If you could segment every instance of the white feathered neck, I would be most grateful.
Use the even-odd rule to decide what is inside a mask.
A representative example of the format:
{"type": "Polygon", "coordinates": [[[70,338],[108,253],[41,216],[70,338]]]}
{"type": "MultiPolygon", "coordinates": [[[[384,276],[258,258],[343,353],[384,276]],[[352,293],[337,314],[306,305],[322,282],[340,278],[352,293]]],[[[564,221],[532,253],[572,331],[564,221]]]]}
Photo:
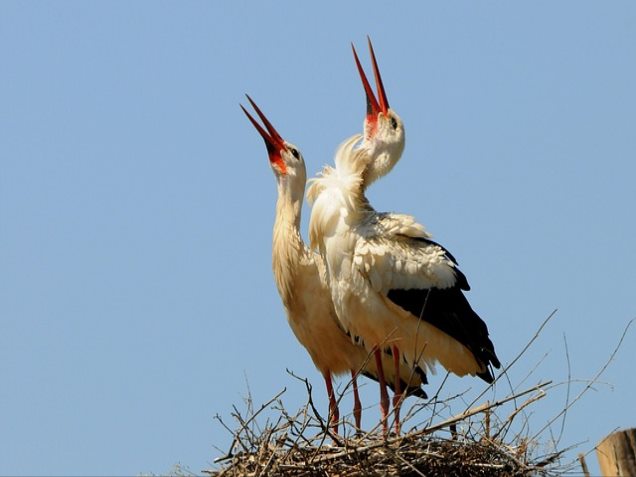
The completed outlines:
{"type": "Polygon", "coordinates": [[[363,135],[356,134],[341,144],[337,150],[335,157],[335,167],[325,166],[318,176],[309,180],[309,186],[307,192],[307,199],[313,207],[309,228],[310,244],[312,249],[316,249],[320,237],[329,230],[333,230],[333,221],[343,216],[355,220],[354,215],[373,211],[364,193],[365,189],[365,176],[369,163],[369,157],[365,150],[359,147],[363,135]]]}
{"type": "Polygon", "coordinates": [[[299,196],[297,192],[286,180],[278,181],[278,197],[276,205],[276,215],[273,232],[272,264],[275,281],[285,308],[292,307],[294,296],[294,289],[293,285],[299,272],[302,259],[310,253],[302,240],[300,229],[302,202],[302,191],[299,196]]]}

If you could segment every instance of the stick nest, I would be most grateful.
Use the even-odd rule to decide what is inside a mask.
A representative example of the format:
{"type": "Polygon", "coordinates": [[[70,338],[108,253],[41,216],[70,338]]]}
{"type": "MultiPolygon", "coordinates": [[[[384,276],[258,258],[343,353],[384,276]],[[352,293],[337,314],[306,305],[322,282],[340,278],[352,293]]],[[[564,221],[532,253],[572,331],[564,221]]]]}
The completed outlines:
{"type": "Polygon", "coordinates": [[[287,447],[270,443],[253,452],[236,454],[224,469],[212,474],[219,476],[255,476],[259,475],[284,476],[322,476],[333,475],[364,476],[518,476],[535,475],[541,473],[542,468],[519,459],[518,450],[493,442],[476,442],[468,440],[449,440],[441,438],[405,435],[395,443],[369,446],[367,442],[348,442],[348,447],[307,447],[293,446],[287,447]]]}
{"type": "Polygon", "coordinates": [[[433,412],[428,422],[413,427],[403,435],[383,437],[378,427],[365,434],[355,433],[351,424],[343,426],[353,435],[340,436],[332,432],[313,404],[310,384],[305,380],[309,396],[307,404],[294,415],[288,414],[279,398],[284,391],[255,411],[248,399],[248,418],[244,418],[235,408],[233,416],[239,423],[239,429],[231,431],[217,415],[218,420],[233,434],[233,441],[228,452],[216,461],[222,463],[220,470],[209,470],[204,472],[217,477],[234,476],[348,476],[519,476],[556,474],[561,452],[551,452],[537,457],[538,444],[517,433],[510,444],[505,442],[513,420],[524,408],[546,395],[542,388],[550,384],[545,383],[497,401],[476,406],[450,418],[435,423],[431,421],[448,402],[444,401],[412,408],[403,422],[413,421],[426,408],[433,412]],[[276,410],[276,420],[269,419],[263,428],[254,419],[265,409],[276,410]],[[514,411],[504,419],[500,419],[495,411],[514,401],[514,411]],[[523,403],[516,402],[523,396],[527,398],[523,403]]]}

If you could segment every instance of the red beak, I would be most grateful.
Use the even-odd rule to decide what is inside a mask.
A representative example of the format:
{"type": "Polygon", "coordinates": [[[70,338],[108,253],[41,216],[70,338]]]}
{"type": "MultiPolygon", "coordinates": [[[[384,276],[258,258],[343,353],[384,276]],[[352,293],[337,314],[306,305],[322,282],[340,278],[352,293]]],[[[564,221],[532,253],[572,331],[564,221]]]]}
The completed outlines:
{"type": "Polygon", "coordinates": [[[368,43],[372,60],[372,64],[377,87],[379,102],[374,94],[362,67],[354,46],[352,43],[352,48],[356,65],[364,87],[367,99],[367,115],[369,119],[376,118],[380,112],[387,114],[389,108],[389,104],[386,95],[377,63],[373,48],[369,36],[368,39],[368,43]]]}
{"type": "Polygon", "coordinates": [[[269,156],[272,162],[280,161],[280,151],[285,148],[284,140],[283,139],[252,99],[246,94],[248,100],[264,124],[267,129],[267,131],[258,123],[242,105],[240,105],[241,108],[265,141],[269,156]]]}
{"type": "Polygon", "coordinates": [[[369,36],[367,36],[369,48],[372,60],[375,79],[376,84],[378,92],[378,96],[381,110],[386,114],[389,108],[389,104],[386,95],[376,59],[371,41],[369,36]]]}

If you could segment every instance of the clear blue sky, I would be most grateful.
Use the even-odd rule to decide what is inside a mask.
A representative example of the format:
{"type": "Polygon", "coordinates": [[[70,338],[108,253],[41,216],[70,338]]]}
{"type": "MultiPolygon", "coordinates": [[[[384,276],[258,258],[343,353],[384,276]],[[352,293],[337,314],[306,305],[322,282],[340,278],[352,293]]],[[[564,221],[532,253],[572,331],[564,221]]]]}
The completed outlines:
{"type": "MultiPolygon", "coordinates": [[[[319,406],[326,407],[320,377],[288,328],[271,275],[270,245],[276,190],[262,142],[237,105],[248,91],[285,137],[303,149],[310,176],[330,161],[338,142],[361,129],[365,102],[348,45],[354,40],[368,66],[365,35],[373,38],[390,102],[406,123],[406,153],[391,175],[373,186],[369,196],[377,209],[414,214],[459,260],[473,287],[468,299],[487,322],[503,363],[510,361],[553,309],[560,310],[527,356],[510,374],[516,383],[547,353],[529,382],[567,377],[562,335],[567,334],[573,378],[589,379],[607,358],[627,321],[636,316],[636,212],[636,5],[632,2],[402,2],[399,7],[385,2],[152,2],[2,2],[0,9],[0,321],[0,474],[111,475],[166,472],[178,461],[195,472],[207,467],[231,439],[212,418],[242,404],[247,380],[257,404],[286,387],[285,402],[293,410],[304,401],[304,390],[285,373],[287,367],[315,382],[319,406]]],[[[587,440],[578,450],[585,451],[617,426],[636,426],[634,366],[636,335],[632,330],[603,381],[569,412],[563,446],[587,440]]],[[[563,404],[564,394],[558,389],[535,408],[531,423],[538,430],[563,404]]],[[[480,381],[452,379],[449,388],[483,390],[480,381]]],[[[364,389],[365,404],[377,401],[376,384],[364,389]]]]}

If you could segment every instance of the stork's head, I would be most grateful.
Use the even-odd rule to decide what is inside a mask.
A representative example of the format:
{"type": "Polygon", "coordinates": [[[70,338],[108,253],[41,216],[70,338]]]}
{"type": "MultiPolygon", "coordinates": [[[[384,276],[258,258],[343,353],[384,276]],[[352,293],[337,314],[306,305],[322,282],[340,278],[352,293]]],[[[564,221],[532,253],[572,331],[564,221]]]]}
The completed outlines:
{"type": "Polygon", "coordinates": [[[367,112],[364,122],[364,139],[362,145],[368,152],[370,160],[366,173],[366,181],[367,185],[390,172],[401,156],[404,148],[405,140],[405,133],[402,121],[395,111],[390,108],[381,77],[372,45],[368,38],[368,44],[372,61],[373,70],[377,89],[377,98],[372,89],[360,62],[354,46],[352,46],[355,61],[366,94],[367,104],[367,112]]]}
{"type": "Polygon", "coordinates": [[[270,165],[279,182],[287,183],[291,186],[297,185],[302,188],[301,195],[303,193],[306,180],[306,170],[304,160],[299,150],[292,144],[284,140],[276,130],[260,109],[248,95],[246,95],[248,100],[266,127],[264,129],[245,108],[241,105],[242,109],[264,140],[268,153],[270,165]]]}

